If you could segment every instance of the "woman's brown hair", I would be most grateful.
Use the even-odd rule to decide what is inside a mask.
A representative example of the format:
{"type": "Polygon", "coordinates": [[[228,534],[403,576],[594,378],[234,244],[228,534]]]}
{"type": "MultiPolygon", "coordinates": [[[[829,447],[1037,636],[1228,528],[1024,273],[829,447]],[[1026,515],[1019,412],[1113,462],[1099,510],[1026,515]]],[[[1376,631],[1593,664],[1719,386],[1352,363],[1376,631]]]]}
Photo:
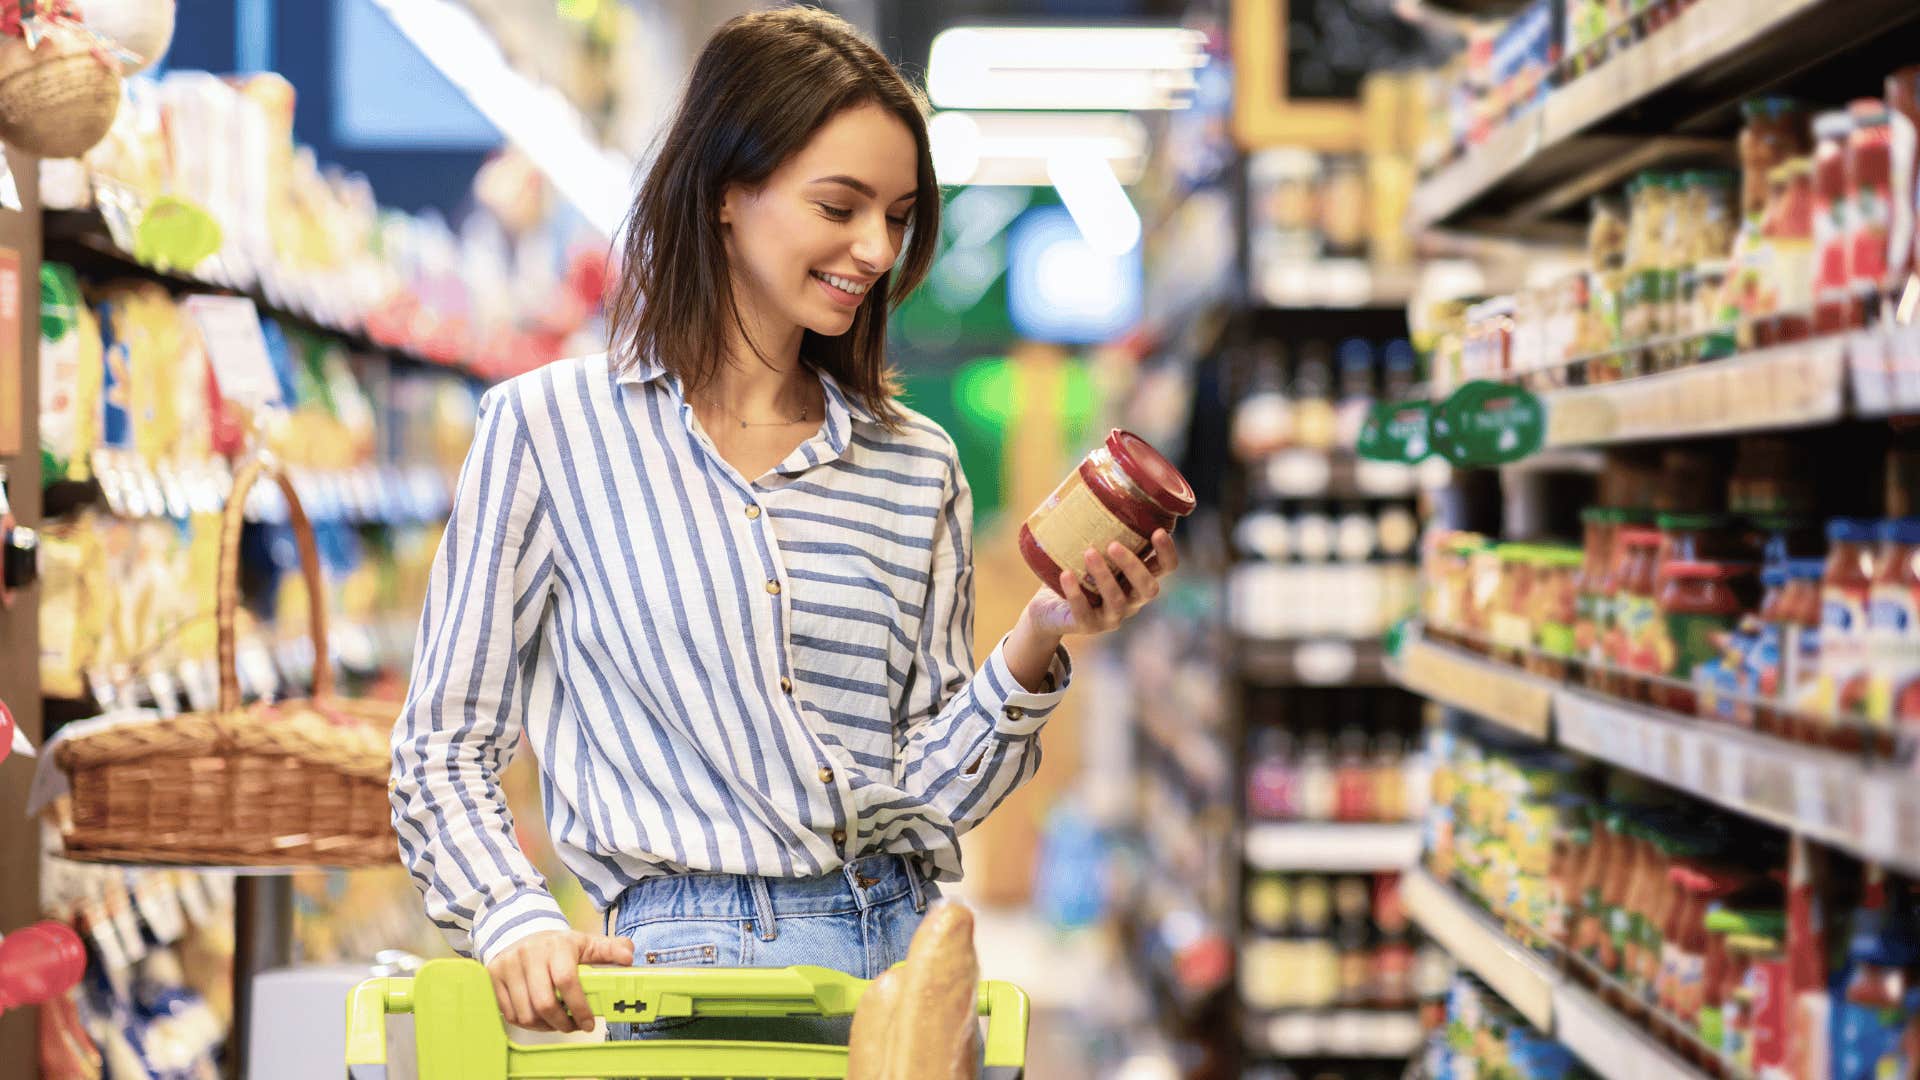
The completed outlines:
{"type": "Polygon", "coordinates": [[[857,30],[832,14],[800,6],[737,16],[715,32],[697,61],[683,98],[626,220],[620,281],[609,314],[610,346],[618,363],[631,366],[652,359],[692,388],[706,385],[725,362],[730,329],[742,326],[718,213],[726,189],[735,183],[754,190],[831,119],[847,108],[874,103],[900,119],[912,133],[917,149],[917,189],[905,254],[872,286],[847,333],[832,338],[805,332],[801,360],[826,372],[884,423],[899,423],[894,375],[885,357],[886,315],[924,279],[933,258],[939,223],[940,197],[929,148],[924,99],[857,30]]]}

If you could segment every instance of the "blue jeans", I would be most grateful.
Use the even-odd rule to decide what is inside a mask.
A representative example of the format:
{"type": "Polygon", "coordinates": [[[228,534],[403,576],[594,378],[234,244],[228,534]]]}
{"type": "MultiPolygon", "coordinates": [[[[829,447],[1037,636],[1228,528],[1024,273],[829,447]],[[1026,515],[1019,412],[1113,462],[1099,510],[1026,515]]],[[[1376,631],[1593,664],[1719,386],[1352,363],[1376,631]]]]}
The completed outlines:
{"type": "MultiPolygon", "coordinates": [[[[815,964],[871,980],[906,957],[908,945],[937,889],[904,858],[892,854],[858,858],[835,872],[818,878],[784,879],[720,874],[689,874],[647,879],[628,888],[607,915],[611,933],[634,941],[634,966],[780,967],[815,964]]],[[[612,1039],[746,1039],[808,1043],[846,1043],[851,1018],[706,1018],[678,1017],[642,1024],[609,1024],[612,1039]]]]}

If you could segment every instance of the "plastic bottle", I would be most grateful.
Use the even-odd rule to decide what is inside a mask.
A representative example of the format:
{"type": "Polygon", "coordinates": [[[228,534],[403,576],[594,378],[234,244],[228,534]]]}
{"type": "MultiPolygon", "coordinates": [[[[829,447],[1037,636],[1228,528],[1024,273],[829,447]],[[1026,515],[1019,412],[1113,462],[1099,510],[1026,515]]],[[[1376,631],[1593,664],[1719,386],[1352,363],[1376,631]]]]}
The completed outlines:
{"type": "Polygon", "coordinates": [[[1920,518],[1900,518],[1882,523],[1868,616],[1870,646],[1869,681],[1866,716],[1875,729],[1890,731],[1897,720],[1920,720],[1920,567],[1920,518]]]}
{"type": "Polygon", "coordinates": [[[1821,707],[1829,723],[1828,740],[1843,747],[1850,742],[1843,720],[1861,717],[1865,712],[1867,681],[1867,612],[1874,572],[1873,547],[1878,527],[1873,521],[1840,517],[1828,522],[1829,550],[1821,582],[1821,707]]]}

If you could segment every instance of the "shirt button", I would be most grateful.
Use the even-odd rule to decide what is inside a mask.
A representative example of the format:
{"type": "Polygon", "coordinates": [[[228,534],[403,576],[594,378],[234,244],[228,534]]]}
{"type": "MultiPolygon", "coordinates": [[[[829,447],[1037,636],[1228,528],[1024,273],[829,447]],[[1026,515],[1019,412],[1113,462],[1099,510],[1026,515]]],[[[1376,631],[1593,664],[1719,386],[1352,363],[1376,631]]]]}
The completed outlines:
{"type": "Polygon", "coordinates": [[[822,784],[831,785],[834,781],[834,771],[829,767],[822,767],[817,774],[822,784]]]}
{"type": "Polygon", "coordinates": [[[750,520],[757,520],[761,515],[761,508],[756,504],[750,504],[746,506],[744,511],[746,516],[750,520]]]}
{"type": "Polygon", "coordinates": [[[791,694],[793,690],[793,684],[790,678],[786,677],[782,677],[779,681],[779,686],[782,692],[786,694],[791,694]]]}
{"type": "Polygon", "coordinates": [[[1024,717],[1024,710],[1019,707],[1010,706],[1005,709],[1005,716],[1010,720],[1018,721],[1024,717]]]}
{"type": "Polygon", "coordinates": [[[777,579],[769,579],[766,583],[765,588],[768,593],[774,595],[778,595],[781,591],[782,587],[777,579]]]}
{"type": "Polygon", "coordinates": [[[835,830],[831,835],[831,841],[837,847],[843,846],[846,842],[847,837],[845,831],[835,830]]]}

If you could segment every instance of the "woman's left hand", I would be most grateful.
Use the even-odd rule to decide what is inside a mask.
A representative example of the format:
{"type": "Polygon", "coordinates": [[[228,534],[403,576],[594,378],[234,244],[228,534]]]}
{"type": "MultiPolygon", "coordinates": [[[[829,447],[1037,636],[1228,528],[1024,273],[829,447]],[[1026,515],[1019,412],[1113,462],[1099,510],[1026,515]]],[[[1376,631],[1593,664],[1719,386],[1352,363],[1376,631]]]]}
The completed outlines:
{"type": "Polygon", "coordinates": [[[1025,615],[1035,629],[1056,636],[1096,634],[1114,630],[1160,595],[1160,580],[1178,568],[1179,555],[1169,532],[1158,529],[1151,538],[1154,553],[1152,567],[1118,542],[1110,545],[1104,557],[1091,547],[1083,554],[1086,570],[1102,600],[1096,607],[1081,589],[1082,574],[1071,569],[1062,571],[1059,591],[1042,587],[1029,603],[1025,615]]]}

